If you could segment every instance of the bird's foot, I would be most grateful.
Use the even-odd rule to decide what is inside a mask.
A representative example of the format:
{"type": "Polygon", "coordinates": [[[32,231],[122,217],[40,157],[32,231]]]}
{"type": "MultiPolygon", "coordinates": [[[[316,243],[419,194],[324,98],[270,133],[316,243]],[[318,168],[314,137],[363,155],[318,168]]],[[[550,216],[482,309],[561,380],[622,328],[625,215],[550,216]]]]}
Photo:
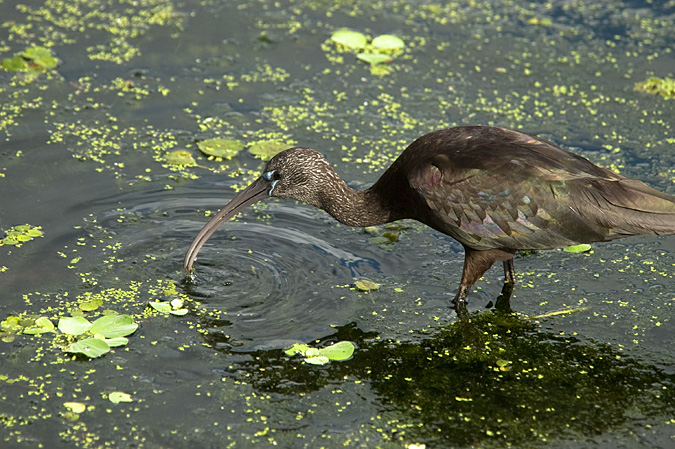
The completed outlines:
{"type": "Polygon", "coordinates": [[[452,302],[453,303],[453,307],[457,314],[460,319],[468,318],[468,311],[466,298],[470,288],[461,284],[456,295],[452,302]]]}
{"type": "Polygon", "coordinates": [[[513,313],[510,304],[510,299],[515,286],[514,283],[509,282],[505,282],[501,292],[497,298],[494,306],[495,310],[505,313],[513,313]]]}

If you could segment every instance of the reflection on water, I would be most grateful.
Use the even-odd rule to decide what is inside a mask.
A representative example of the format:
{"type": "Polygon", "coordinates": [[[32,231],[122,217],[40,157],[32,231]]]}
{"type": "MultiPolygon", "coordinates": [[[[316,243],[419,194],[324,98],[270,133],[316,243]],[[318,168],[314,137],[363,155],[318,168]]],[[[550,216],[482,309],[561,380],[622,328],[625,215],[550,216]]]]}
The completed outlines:
{"type": "Polygon", "coordinates": [[[657,365],[638,360],[606,345],[583,341],[578,338],[545,331],[531,318],[495,312],[472,315],[470,320],[460,321],[411,342],[380,341],[374,333],[366,334],[353,325],[340,327],[335,334],[323,340],[324,345],[344,339],[356,342],[360,349],[351,361],[334,364],[321,371],[298,360],[293,363],[283,362],[278,351],[259,351],[253,358],[234,367],[234,373],[246,373],[246,377],[259,391],[295,395],[317,391],[343,380],[366,382],[377,394],[383,421],[405,423],[398,434],[394,429],[389,437],[402,442],[424,442],[430,447],[466,446],[477,447],[527,446],[556,439],[581,442],[627,426],[636,418],[655,420],[669,419],[675,411],[675,374],[666,372],[657,365]]]}

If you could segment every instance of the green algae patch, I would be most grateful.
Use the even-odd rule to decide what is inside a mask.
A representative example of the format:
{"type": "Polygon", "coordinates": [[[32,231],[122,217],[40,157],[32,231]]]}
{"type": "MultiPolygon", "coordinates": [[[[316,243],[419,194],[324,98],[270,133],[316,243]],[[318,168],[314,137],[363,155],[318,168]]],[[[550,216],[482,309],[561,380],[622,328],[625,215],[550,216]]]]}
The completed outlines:
{"type": "Polygon", "coordinates": [[[22,246],[22,244],[30,241],[38,237],[45,237],[41,226],[34,227],[28,224],[14,226],[5,232],[4,238],[0,239],[0,246],[6,245],[10,245],[18,247],[22,246]]]}
{"type": "Polygon", "coordinates": [[[321,348],[312,347],[306,344],[295,344],[284,353],[289,356],[298,354],[302,355],[305,363],[316,365],[323,365],[327,364],[331,361],[343,361],[351,358],[355,350],[355,346],[352,342],[346,341],[341,341],[332,345],[321,348]]]}
{"type": "Polygon", "coordinates": [[[644,81],[635,83],[635,88],[637,91],[641,91],[660,96],[666,99],[671,99],[675,98],[675,78],[666,77],[664,78],[652,77],[644,81]]]}
{"type": "Polygon", "coordinates": [[[244,144],[237,140],[215,138],[213,139],[209,139],[196,143],[200,151],[208,156],[229,160],[235,156],[244,148],[244,144]]]}

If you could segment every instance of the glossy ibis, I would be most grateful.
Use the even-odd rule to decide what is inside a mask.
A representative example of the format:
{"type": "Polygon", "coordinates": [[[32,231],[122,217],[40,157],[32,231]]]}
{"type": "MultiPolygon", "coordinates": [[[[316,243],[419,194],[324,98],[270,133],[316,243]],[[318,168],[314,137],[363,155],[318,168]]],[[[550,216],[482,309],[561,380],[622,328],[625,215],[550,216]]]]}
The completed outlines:
{"type": "Polygon", "coordinates": [[[505,284],[500,297],[508,299],[515,284],[513,258],[516,251],[555,249],[575,244],[596,242],[643,234],[658,235],[675,233],[675,198],[594,164],[545,140],[516,131],[486,126],[469,126],[437,130],[415,140],[368,190],[353,190],[341,179],[321,154],[311,149],[298,147],[282,151],[268,162],[261,177],[237,195],[203,227],[190,246],[183,263],[189,274],[199,250],[220,225],[248,206],[267,197],[293,198],[325,210],[341,223],[352,226],[371,226],[403,219],[414,219],[456,239],[465,247],[465,257],[460,286],[453,301],[455,305],[464,307],[469,288],[498,260],[504,263],[505,284]]]}

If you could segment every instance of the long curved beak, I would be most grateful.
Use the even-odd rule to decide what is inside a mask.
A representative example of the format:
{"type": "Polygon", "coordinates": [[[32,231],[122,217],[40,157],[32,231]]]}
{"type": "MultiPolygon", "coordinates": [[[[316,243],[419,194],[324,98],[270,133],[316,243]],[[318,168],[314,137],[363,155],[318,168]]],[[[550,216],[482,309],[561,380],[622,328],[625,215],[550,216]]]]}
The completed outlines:
{"type": "Polygon", "coordinates": [[[259,178],[238,194],[212,218],[207,223],[200,231],[194,239],[187,252],[184,261],[184,267],[189,273],[192,269],[193,265],[198,253],[201,248],[215,231],[224,223],[235,215],[251,205],[263,199],[268,197],[269,182],[259,178]]]}

